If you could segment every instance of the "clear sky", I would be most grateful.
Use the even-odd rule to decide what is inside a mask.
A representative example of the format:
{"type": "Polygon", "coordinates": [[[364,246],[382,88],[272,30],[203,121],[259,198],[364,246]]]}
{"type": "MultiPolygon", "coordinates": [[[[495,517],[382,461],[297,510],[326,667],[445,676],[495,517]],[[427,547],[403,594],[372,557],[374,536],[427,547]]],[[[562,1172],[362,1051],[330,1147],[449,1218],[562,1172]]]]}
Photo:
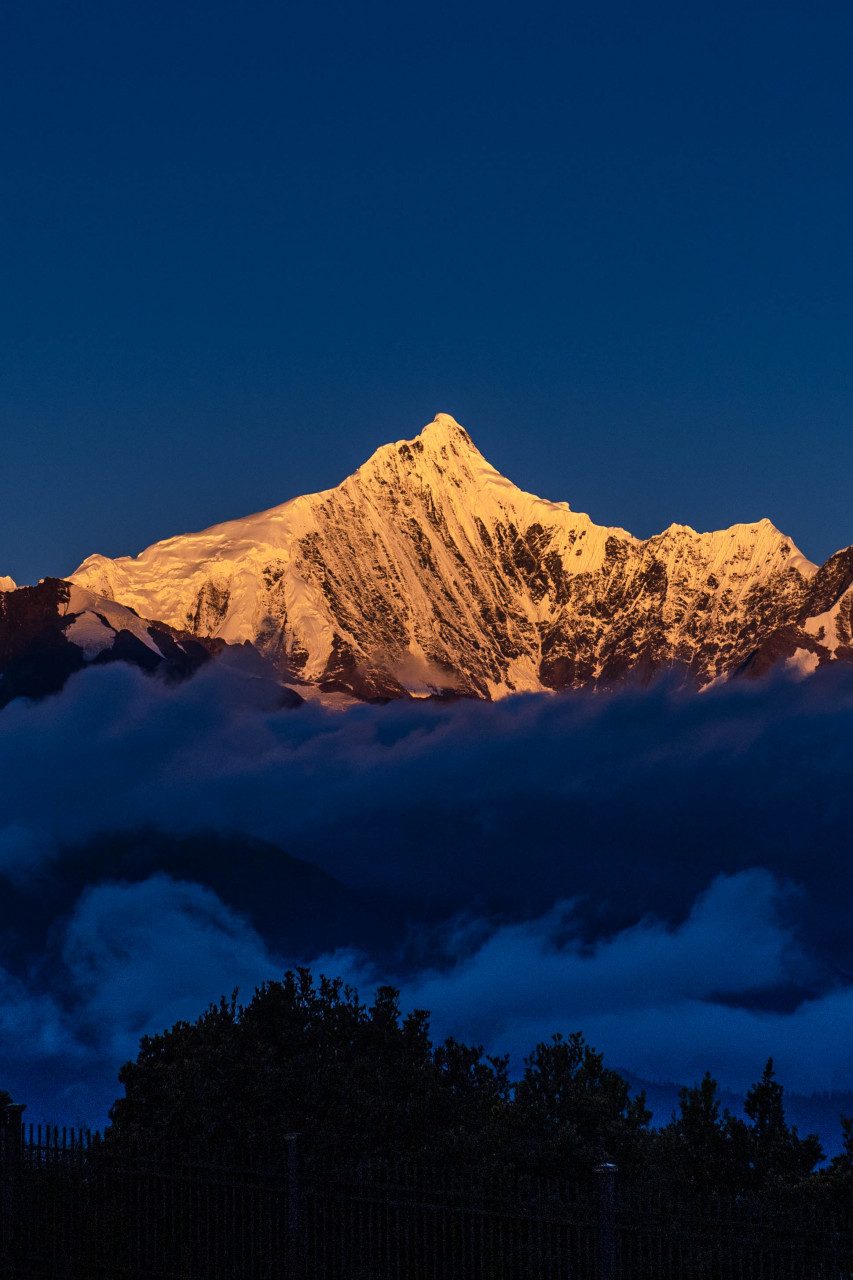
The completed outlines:
{"type": "Polygon", "coordinates": [[[232,518],[338,482],[383,442],[414,433],[440,409],[459,418],[490,461],[520,485],[646,537],[674,521],[708,529],[767,515],[817,561],[853,540],[849,487],[853,464],[853,9],[848,3],[598,1],[594,3],[297,3],[211,0],[33,0],[5,7],[1,21],[0,394],[3,482],[0,509],[0,570],[23,582],[70,572],[87,553],[130,554],[158,538],[232,518]]]}

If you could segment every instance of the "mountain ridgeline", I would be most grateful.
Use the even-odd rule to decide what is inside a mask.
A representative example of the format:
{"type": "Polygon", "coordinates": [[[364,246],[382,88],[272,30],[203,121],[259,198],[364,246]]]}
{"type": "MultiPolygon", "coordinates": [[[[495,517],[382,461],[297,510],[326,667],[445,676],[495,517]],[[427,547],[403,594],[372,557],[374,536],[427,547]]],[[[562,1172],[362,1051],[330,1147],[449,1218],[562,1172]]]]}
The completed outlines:
{"type": "Polygon", "coordinates": [[[838,553],[819,569],[767,520],[706,534],[676,524],[646,541],[520,490],[490,466],[455,419],[441,413],[416,438],[385,445],[338,487],[295,499],[259,514],[153,544],[136,557],[90,556],[69,579],[74,586],[166,625],[176,634],[227,645],[250,643],[275,665],[282,681],[305,692],[372,698],[442,694],[495,698],[519,691],[607,688],[673,670],[698,688],[740,672],[757,676],[781,662],[805,673],[834,660],[852,661],[853,547],[838,553]]]}

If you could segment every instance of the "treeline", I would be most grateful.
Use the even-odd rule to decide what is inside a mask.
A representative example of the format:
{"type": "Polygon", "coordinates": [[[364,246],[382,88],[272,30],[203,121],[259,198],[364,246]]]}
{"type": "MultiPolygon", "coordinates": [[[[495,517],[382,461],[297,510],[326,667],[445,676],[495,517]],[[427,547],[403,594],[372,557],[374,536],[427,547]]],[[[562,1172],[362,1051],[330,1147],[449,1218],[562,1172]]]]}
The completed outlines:
{"type": "Polygon", "coordinates": [[[508,1060],[451,1039],[433,1045],[426,1011],[400,1012],[398,990],[383,986],[369,1005],[339,979],[314,979],[308,969],[299,969],[261,987],[246,1007],[224,999],[193,1022],[180,1021],[169,1031],[143,1039],[137,1059],[124,1065],[118,1077],[126,1092],[112,1107],[105,1140],[111,1147],[129,1149],[141,1144],[199,1142],[238,1154],[265,1149],[289,1133],[299,1133],[302,1151],[345,1156],[427,1157],[451,1163],[486,1162],[508,1168],[584,1178],[603,1162],[614,1162],[627,1179],[649,1179],[675,1190],[727,1195],[799,1188],[812,1194],[849,1196],[853,1188],[853,1120],[842,1118],[845,1151],[817,1172],[824,1155],[817,1135],[801,1137],[785,1117],[783,1089],[774,1076],[772,1059],[746,1096],[744,1118],[723,1109],[710,1073],[699,1084],[681,1089],[678,1107],[667,1126],[653,1130],[643,1094],[632,1096],[629,1084],[577,1033],[538,1044],[526,1059],[520,1079],[510,1079],[508,1060]]]}

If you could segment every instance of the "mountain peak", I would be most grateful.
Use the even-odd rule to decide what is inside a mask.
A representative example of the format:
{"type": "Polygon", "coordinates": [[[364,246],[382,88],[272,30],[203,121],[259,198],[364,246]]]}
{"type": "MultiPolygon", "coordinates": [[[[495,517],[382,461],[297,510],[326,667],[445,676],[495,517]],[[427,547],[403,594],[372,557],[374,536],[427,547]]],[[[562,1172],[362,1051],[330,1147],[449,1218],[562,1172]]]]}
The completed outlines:
{"type": "Polygon", "coordinates": [[[482,456],[468,433],[450,414],[437,413],[433,421],[425,425],[417,435],[411,439],[398,441],[384,448],[398,450],[407,445],[410,449],[414,446],[428,447],[433,452],[449,451],[445,456],[455,454],[459,456],[474,455],[479,460],[482,456]]]}
{"type": "MultiPolygon", "coordinates": [[[[366,697],[428,694],[436,689],[493,698],[513,691],[611,686],[636,668],[647,674],[677,664],[701,684],[741,669],[756,647],[756,637],[778,632],[809,609],[808,585],[816,570],[767,519],[704,535],[680,525],[641,542],[623,529],[598,526],[588,516],[521,490],[489,464],[452,414],[439,413],[416,436],[383,445],[343,483],[258,514],[156,544],[134,558],[90,557],[72,577],[78,585],[194,635],[255,644],[289,680],[317,687],[323,694],[347,691],[366,697]]],[[[847,612],[835,628],[840,653],[846,643],[847,612]]],[[[820,599],[847,586],[835,574],[820,599]]]]}
{"type": "Polygon", "coordinates": [[[433,421],[429,423],[422,429],[421,436],[429,434],[430,438],[435,438],[441,435],[445,437],[456,437],[460,436],[464,439],[470,441],[469,435],[451,415],[443,413],[437,413],[433,421]]]}
{"type": "Polygon", "coordinates": [[[380,446],[355,473],[342,482],[340,489],[346,491],[360,484],[391,486],[396,489],[410,477],[431,488],[437,485],[446,489],[449,484],[458,491],[472,485],[477,489],[495,480],[505,486],[510,484],[484,458],[465,429],[449,414],[440,413],[415,436],[380,446]]]}
{"type": "Polygon", "coordinates": [[[432,422],[426,425],[417,438],[436,447],[448,447],[455,453],[472,453],[478,457],[482,456],[468,433],[450,414],[438,413],[432,422]]]}

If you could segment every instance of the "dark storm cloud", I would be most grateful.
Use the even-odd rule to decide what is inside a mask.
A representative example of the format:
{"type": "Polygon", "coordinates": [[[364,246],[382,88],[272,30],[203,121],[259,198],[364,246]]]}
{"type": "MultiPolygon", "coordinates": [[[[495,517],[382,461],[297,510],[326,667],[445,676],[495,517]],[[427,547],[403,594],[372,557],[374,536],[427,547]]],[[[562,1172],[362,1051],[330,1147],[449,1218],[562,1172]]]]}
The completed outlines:
{"type": "Polygon", "coordinates": [[[734,1087],[750,1083],[772,1052],[786,1085],[804,1089],[849,1087],[853,1007],[845,976],[852,967],[847,908],[853,883],[849,854],[849,780],[853,763],[853,673],[841,669],[800,683],[738,684],[689,697],[661,687],[611,696],[516,698],[500,704],[401,704],[329,712],[310,706],[284,713],[259,696],[246,702],[244,679],[215,665],[176,690],[119,666],[84,672],[59,696],[36,705],[12,704],[0,718],[0,869],[15,892],[41,900],[55,873],[81,855],[73,846],[101,833],[153,823],[172,831],[233,830],[273,841],[367,893],[394,891],[403,903],[431,898],[433,907],[397,958],[349,950],[321,958],[253,925],[206,886],[159,874],[131,884],[92,883],[52,927],[46,961],[6,953],[1,1016],[6,1077],[23,1051],[46,1064],[52,1055],[85,1087],[96,1062],[112,1072],[143,1032],[194,1014],[238,985],[245,999],[255,984],[298,959],[359,978],[364,989],[386,978],[403,986],[403,1004],[432,1008],[435,1030],[520,1055],[553,1031],[581,1029],[612,1063],[646,1075],[691,1079],[708,1067],[734,1087]]]}

